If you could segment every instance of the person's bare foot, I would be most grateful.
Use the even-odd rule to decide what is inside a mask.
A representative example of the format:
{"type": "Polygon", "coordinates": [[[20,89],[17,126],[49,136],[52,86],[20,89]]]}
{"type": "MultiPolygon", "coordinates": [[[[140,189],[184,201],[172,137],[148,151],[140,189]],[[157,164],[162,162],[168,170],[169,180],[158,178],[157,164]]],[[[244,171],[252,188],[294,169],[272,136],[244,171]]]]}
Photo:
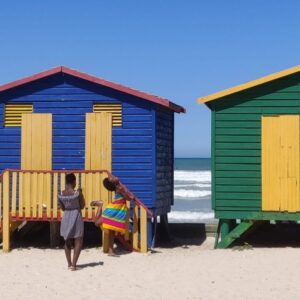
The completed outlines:
{"type": "Polygon", "coordinates": [[[90,205],[90,206],[94,207],[93,206],[99,207],[103,205],[103,201],[99,200],[95,200],[91,202],[90,205]]]}
{"type": "Polygon", "coordinates": [[[71,266],[70,270],[72,271],[76,271],[82,269],[80,267],[76,266],[71,266]]]}
{"type": "Polygon", "coordinates": [[[112,254],[108,254],[109,257],[120,257],[120,256],[114,253],[112,254]]]}
{"type": "Polygon", "coordinates": [[[108,252],[108,256],[113,257],[119,257],[119,255],[117,255],[111,248],[108,252]]]}

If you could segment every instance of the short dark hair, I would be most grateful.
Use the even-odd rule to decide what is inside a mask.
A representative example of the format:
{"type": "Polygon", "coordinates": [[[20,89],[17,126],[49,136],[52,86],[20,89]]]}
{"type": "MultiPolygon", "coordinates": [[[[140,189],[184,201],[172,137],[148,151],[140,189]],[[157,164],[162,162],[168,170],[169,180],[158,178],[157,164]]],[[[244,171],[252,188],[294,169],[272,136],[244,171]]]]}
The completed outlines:
{"type": "Polygon", "coordinates": [[[72,173],[68,173],[70,174],[67,174],[65,178],[66,180],[66,184],[74,185],[75,187],[76,183],[76,176],[72,173]]]}
{"type": "Polygon", "coordinates": [[[114,182],[108,179],[110,178],[106,177],[103,181],[103,184],[106,189],[110,191],[116,191],[117,184],[114,182]]]}

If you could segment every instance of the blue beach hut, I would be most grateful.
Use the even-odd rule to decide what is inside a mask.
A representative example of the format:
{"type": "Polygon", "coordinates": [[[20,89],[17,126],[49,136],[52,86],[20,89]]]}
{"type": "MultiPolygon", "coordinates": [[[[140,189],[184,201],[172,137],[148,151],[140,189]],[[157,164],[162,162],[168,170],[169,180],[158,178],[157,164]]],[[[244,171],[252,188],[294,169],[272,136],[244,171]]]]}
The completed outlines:
{"type": "MultiPolygon", "coordinates": [[[[41,170],[54,172],[58,170],[108,170],[115,176],[152,211],[154,219],[158,216],[166,215],[170,210],[173,203],[174,117],[174,113],[184,113],[186,109],[165,99],[68,68],[61,66],[0,86],[0,172],[6,169],[23,170],[41,170]]],[[[39,188],[34,186],[34,182],[25,182],[25,175],[15,173],[11,179],[10,196],[20,200],[8,208],[11,212],[9,220],[39,217],[39,210],[42,210],[38,196],[39,188]],[[14,185],[24,189],[14,195],[14,185]],[[28,209],[22,206],[27,200],[32,204],[28,209]]],[[[88,175],[80,179],[86,183],[86,197],[91,200],[98,195],[96,190],[102,175],[97,173],[91,180],[88,175]]],[[[55,205],[50,198],[46,218],[55,218],[51,211],[55,205]]],[[[152,220],[148,217],[148,243],[152,237],[152,220]]],[[[55,172],[53,182],[49,180],[49,189],[55,189],[55,172]]],[[[43,183],[36,183],[47,189],[47,181],[45,176],[43,183]]],[[[93,211],[87,211],[87,219],[91,219],[93,211]]],[[[3,193],[8,195],[9,191],[3,187],[3,193]]],[[[63,184],[63,179],[56,184],[63,184]]]]}

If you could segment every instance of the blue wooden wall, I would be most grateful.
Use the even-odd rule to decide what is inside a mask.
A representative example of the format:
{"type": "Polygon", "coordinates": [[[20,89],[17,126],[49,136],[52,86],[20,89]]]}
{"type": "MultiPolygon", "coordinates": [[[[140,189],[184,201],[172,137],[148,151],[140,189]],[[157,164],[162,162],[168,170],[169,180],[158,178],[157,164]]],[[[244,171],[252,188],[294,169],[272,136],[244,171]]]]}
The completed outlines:
{"type": "Polygon", "coordinates": [[[173,205],[174,198],[173,195],[173,177],[174,171],[173,167],[174,157],[174,113],[166,109],[157,108],[156,113],[156,179],[156,203],[155,210],[157,215],[165,214],[170,211],[171,205],[173,205]]]}
{"type": "Polygon", "coordinates": [[[7,168],[20,168],[20,128],[5,128],[3,122],[3,111],[5,103],[33,103],[34,113],[53,113],[53,169],[84,169],[85,147],[85,114],[92,111],[93,104],[101,102],[121,102],[123,111],[123,127],[113,127],[113,145],[112,172],[150,208],[156,208],[156,196],[159,210],[157,212],[170,209],[170,204],[172,197],[163,197],[167,191],[162,189],[163,178],[169,173],[173,165],[171,161],[171,153],[173,149],[171,145],[171,135],[173,135],[173,112],[157,110],[157,122],[156,118],[156,111],[159,107],[154,104],[139,98],[104,87],[64,74],[59,74],[42,79],[12,90],[0,93],[0,142],[0,170],[7,168]],[[164,138],[166,138],[166,151],[171,166],[166,169],[166,162],[163,162],[164,138]],[[162,128],[167,128],[168,135],[162,134],[162,128]],[[159,186],[156,192],[156,179],[159,186]]]}

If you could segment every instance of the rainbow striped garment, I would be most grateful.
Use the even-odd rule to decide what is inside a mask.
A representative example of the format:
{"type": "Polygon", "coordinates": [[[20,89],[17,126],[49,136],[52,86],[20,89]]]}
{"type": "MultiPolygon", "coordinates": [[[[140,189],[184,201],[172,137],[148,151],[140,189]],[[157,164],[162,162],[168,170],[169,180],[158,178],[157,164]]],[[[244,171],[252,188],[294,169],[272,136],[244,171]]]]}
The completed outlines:
{"type": "Polygon", "coordinates": [[[126,201],[124,197],[120,194],[116,193],[114,200],[109,204],[107,206],[104,210],[102,216],[102,227],[103,229],[112,230],[124,234],[125,232],[127,209],[126,201]]]}

